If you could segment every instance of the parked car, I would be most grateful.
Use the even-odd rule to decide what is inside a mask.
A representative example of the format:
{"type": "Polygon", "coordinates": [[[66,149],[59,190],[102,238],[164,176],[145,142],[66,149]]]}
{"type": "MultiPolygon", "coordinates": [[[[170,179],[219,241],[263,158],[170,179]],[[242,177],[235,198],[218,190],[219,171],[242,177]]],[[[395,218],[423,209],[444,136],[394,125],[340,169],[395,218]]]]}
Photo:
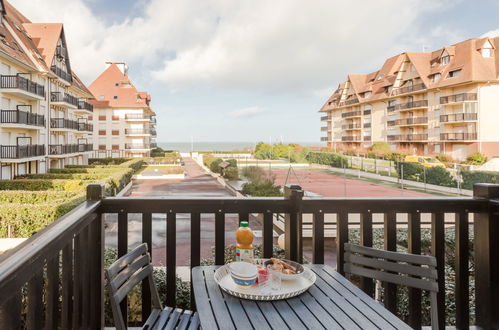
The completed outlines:
{"type": "Polygon", "coordinates": [[[419,156],[414,155],[410,156],[406,156],[405,161],[406,162],[417,163],[425,167],[431,168],[432,167],[441,167],[445,168],[445,165],[437,159],[429,157],[419,156]]]}

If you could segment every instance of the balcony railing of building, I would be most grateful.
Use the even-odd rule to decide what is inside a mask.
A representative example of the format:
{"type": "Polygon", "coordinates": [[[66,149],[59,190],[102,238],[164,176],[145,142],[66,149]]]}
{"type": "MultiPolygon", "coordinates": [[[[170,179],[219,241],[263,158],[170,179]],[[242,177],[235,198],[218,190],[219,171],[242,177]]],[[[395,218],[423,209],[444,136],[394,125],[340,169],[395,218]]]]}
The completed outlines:
{"type": "Polygon", "coordinates": [[[58,67],[54,65],[52,65],[51,68],[52,71],[60,78],[68,82],[72,82],[72,78],[71,74],[58,67]]]}
{"type": "Polygon", "coordinates": [[[137,143],[133,144],[133,143],[131,144],[125,144],[125,149],[150,149],[148,148],[150,147],[143,143],[141,144],[137,143]]]}
{"type": "Polygon", "coordinates": [[[409,141],[424,141],[428,140],[428,134],[401,134],[397,135],[388,135],[387,137],[388,141],[404,141],[402,142],[409,141]]]}
{"type": "Polygon", "coordinates": [[[371,128],[372,124],[370,123],[364,123],[364,128],[371,128]]]}
{"type": "MultiPolygon", "coordinates": [[[[268,258],[273,257],[273,216],[283,213],[286,236],[285,253],[287,259],[303,262],[302,214],[312,214],[312,263],[321,264],[325,262],[325,215],[335,215],[331,226],[336,232],[335,242],[338,274],[344,275],[345,243],[349,242],[351,231],[360,226],[360,244],[369,247],[373,245],[373,227],[383,228],[382,235],[385,250],[397,251],[397,234],[401,227],[407,232],[408,253],[422,254],[422,230],[428,231],[431,239],[430,252],[437,260],[438,295],[438,308],[435,312],[440,330],[446,327],[446,311],[459,329],[467,329],[471,325],[486,329],[496,328],[499,323],[499,314],[494,306],[499,306],[499,295],[493,293],[499,291],[499,274],[495,269],[499,247],[499,186],[476,183],[473,197],[392,198],[388,201],[384,198],[304,198],[299,186],[285,186],[285,197],[265,198],[159,198],[119,197],[103,198],[103,186],[92,184],[87,187],[87,201],[22,243],[16,248],[0,257],[0,321],[2,329],[18,329],[24,325],[29,329],[48,328],[70,328],[103,329],[104,309],[104,250],[107,238],[104,234],[104,219],[106,215],[117,216],[117,254],[119,258],[128,252],[130,231],[138,228],[129,226],[129,215],[141,217],[140,225],[141,241],[153,246],[153,216],[166,230],[166,247],[157,251],[159,260],[166,260],[166,306],[176,307],[176,278],[178,214],[186,214],[189,218],[190,242],[187,251],[190,269],[201,264],[201,218],[207,214],[214,214],[214,261],[217,266],[225,264],[226,227],[232,220],[226,214],[239,214],[240,220],[247,220],[249,214],[260,214],[262,219],[262,256],[268,258]],[[452,247],[456,274],[446,272],[446,236],[449,228],[453,229],[455,243],[452,247]],[[451,306],[446,305],[446,282],[456,291],[451,306]],[[474,260],[474,281],[470,281],[470,257],[474,260]],[[470,306],[477,306],[474,313],[475,324],[470,324],[470,306]],[[470,292],[474,292],[475,300],[470,302],[470,292]],[[470,246],[474,246],[474,252],[470,253],[470,246]]],[[[419,330],[422,325],[422,290],[409,288],[408,311],[408,325],[419,330]]],[[[397,294],[402,287],[395,285],[386,285],[383,297],[384,307],[397,314],[397,294]]],[[[152,311],[150,291],[142,290],[142,320],[146,319],[152,311]]],[[[374,297],[375,282],[363,277],[359,282],[360,287],[368,296],[374,297]]],[[[128,313],[125,307],[122,312],[126,321],[128,313]]]]}
{"type": "Polygon", "coordinates": [[[410,93],[422,90],[423,90],[427,87],[423,84],[425,83],[420,83],[410,86],[401,87],[399,88],[394,90],[393,93],[394,96],[403,94],[410,93]]]}
{"type": "Polygon", "coordinates": [[[139,128],[136,129],[132,128],[126,128],[125,130],[125,134],[132,135],[137,135],[141,134],[146,135],[147,133],[147,135],[151,134],[150,130],[139,128]]]}
{"type": "Polygon", "coordinates": [[[328,137],[321,137],[320,140],[322,142],[327,142],[328,141],[328,137]]]}
{"type": "Polygon", "coordinates": [[[347,142],[356,142],[361,141],[361,137],[359,136],[355,136],[349,135],[351,136],[342,136],[342,141],[347,142]]]}
{"type": "Polygon", "coordinates": [[[406,126],[419,125],[423,125],[428,123],[428,117],[413,117],[409,118],[405,118],[393,120],[387,122],[387,126],[406,126]]]}
{"type": "Polygon", "coordinates": [[[371,141],[371,138],[373,137],[369,136],[364,136],[363,139],[365,141],[371,141]]]}
{"type": "Polygon", "coordinates": [[[82,131],[93,132],[93,124],[91,124],[84,122],[78,122],[78,131],[82,131]]]}
{"type": "Polygon", "coordinates": [[[49,145],[49,155],[60,155],[76,153],[92,151],[93,149],[93,145],[91,144],[58,144],[56,145],[49,145]]]}
{"type": "Polygon", "coordinates": [[[45,87],[35,82],[20,75],[0,75],[0,87],[3,89],[20,89],[27,92],[37,95],[41,97],[45,97],[45,87]]]}
{"type": "Polygon", "coordinates": [[[387,109],[388,112],[392,112],[398,110],[403,110],[417,108],[424,108],[428,107],[428,100],[417,100],[419,101],[414,101],[405,103],[397,104],[392,106],[388,106],[387,109]]]}
{"type": "Polygon", "coordinates": [[[59,46],[56,46],[56,57],[60,58],[58,59],[63,59],[67,57],[67,52],[66,48],[61,45],[57,45],[59,46]]]}
{"type": "Polygon", "coordinates": [[[443,141],[462,141],[477,140],[477,133],[441,133],[439,138],[443,141]]]}
{"type": "Polygon", "coordinates": [[[329,116],[325,115],[327,116],[321,116],[320,119],[322,121],[327,121],[329,118],[329,116]]]}
{"type": "Polygon", "coordinates": [[[50,121],[50,128],[57,129],[66,129],[79,130],[79,124],[77,121],[63,118],[51,118],[50,121]]]}
{"type": "Polygon", "coordinates": [[[363,110],[363,114],[366,115],[370,115],[372,111],[371,109],[365,109],[367,110],[363,110]]]}
{"type": "Polygon", "coordinates": [[[468,101],[477,101],[477,93],[458,93],[460,94],[456,94],[448,96],[440,97],[440,104],[456,103],[468,101]]]}
{"type": "Polygon", "coordinates": [[[86,110],[92,112],[93,112],[93,105],[89,103],[84,100],[79,100],[78,103],[78,109],[86,110]]]}
{"type": "Polygon", "coordinates": [[[64,102],[72,105],[76,107],[80,106],[79,105],[79,101],[78,98],[68,93],[64,92],[51,92],[51,102],[64,102]]]}
{"type": "Polygon", "coordinates": [[[157,136],[157,133],[155,129],[150,129],[150,135],[154,137],[157,136]]]}
{"type": "Polygon", "coordinates": [[[150,148],[153,149],[158,147],[157,143],[155,142],[151,142],[150,144],[150,148]]]}
{"type": "Polygon", "coordinates": [[[455,122],[472,121],[476,121],[477,119],[477,114],[475,113],[456,113],[458,114],[441,115],[440,118],[440,122],[446,123],[447,122],[455,122]]]}
{"type": "Polygon", "coordinates": [[[141,114],[126,114],[125,117],[125,119],[138,119],[149,120],[153,118],[149,115],[141,114]]]}
{"type": "Polygon", "coordinates": [[[319,129],[322,131],[328,131],[328,127],[326,126],[324,126],[319,129]]]}
{"type": "Polygon", "coordinates": [[[358,111],[354,111],[343,113],[341,114],[342,118],[354,117],[361,116],[362,113],[359,109],[358,111]]]}
{"type": "Polygon", "coordinates": [[[18,159],[34,157],[43,156],[45,155],[45,145],[0,145],[0,159],[18,159]]]}
{"type": "Polygon", "coordinates": [[[351,105],[359,103],[359,100],[357,98],[353,98],[355,99],[352,99],[344,101],[339,102],[339,103],[338,107],[351,105]]]}
{"type": "Polygon", "coordinates": [[[342,125],[342,129],[344,130],[361,129],[362,127],[360,123],[352,123],[354,124],[350,124],[342,125]]]}
{"type": "Polygon", "coordinates": [[[31,106],[26,106],[18,105],[16,110],[0,110],[0,123],[5,124],[17,124],[34,126],[43,127],[45,126],[45,117],[46,116],[34,113],[31,113],[31,106]],[[25,108],[29,111],[20,110],[25,108]]]}
{"type": "Polygon", "coordinates": [[[152,124],[156,124],[157,122],[157,118],[155,116],[151,116],[150,121],[152,124]]]}

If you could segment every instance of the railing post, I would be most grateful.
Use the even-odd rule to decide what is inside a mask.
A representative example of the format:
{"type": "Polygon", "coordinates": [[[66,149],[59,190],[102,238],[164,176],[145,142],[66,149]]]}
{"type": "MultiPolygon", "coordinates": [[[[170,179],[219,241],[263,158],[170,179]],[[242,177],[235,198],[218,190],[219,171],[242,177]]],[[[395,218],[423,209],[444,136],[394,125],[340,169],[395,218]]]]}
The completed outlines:
{"type": "MultiPolygon", "coordinates": [[[[475,255],[475,259],[476,307],[476,325],[481,328],[486,329],[499,329],[499,323],[499,282],[499,241],[499,214],[494,206],[491,204],[474,219],[475,255]]],[[[491,200],[495,199],[499,199],[499,185],[487,184],[475,184],[473,188],[474,198],[491,200]]]]}
{"type": "Polygon", "coordinates": [[[302,225],[301,202],[304,195],[304,192],[299,185],[285,185],[284,190],[284,197],[290,201],[290,206],[289,213],[286,213],[285,218],[285,241],[286,259],[302,263],[303,252],[302,245],[302,225]]]}
{"type": "MultiPolygon", "coordinates": [[[[103,215],[99,212],[96,217],[89,226],[88,245],[88,251],[91,256],[88,261],[90,269],[89,273],[91,278],[89,282],[90,284],[90,307],[90,327],[94,329],[103,329],[104,325],[104,250],[105,246],[104,235],[104,224],[103,215]]],[[[104,185],[100,184],[89,184],[87,187],[87,201],[98,201],[104,199],[104,185]]]]}

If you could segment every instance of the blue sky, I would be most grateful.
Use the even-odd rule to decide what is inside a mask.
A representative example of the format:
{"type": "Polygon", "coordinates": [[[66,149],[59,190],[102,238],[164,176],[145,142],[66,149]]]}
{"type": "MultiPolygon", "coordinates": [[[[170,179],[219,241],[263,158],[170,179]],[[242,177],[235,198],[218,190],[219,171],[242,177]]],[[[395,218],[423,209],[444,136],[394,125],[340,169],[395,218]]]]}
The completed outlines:
{"type": "Polygon", "coordinates": [[[158,141],[189,141],[191,136],[197,141],[264,141],[281,139],[285,141],[319,141],[321,125],[317,111],[337,85],[349,73],[366,73],[377,69],[386,58],[404,51],[434,50],[442,46],[489,33],[499,35],[499,0],[476,1],[422,0],[333,1],[323,0],[306,2],[298,0],[202,0],[10,0],[13,4],[34,22],[64,22],[73,69],[89,84],[104,68],[104,61],[126,61],[130,67],[130,75],[136,86],[152,95],[152,105],[158,116],[158,141]]]}

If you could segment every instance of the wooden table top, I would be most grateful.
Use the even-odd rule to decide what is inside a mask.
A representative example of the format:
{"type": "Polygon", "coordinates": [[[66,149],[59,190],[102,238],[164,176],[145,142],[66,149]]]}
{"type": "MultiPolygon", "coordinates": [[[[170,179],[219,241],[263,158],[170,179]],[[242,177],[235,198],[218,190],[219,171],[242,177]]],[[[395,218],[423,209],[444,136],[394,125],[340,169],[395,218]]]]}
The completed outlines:
{"type": "Polygon", "coordinates": [[[306,292],[296,297],[284,300],[266,302],[241,299],[225,293],[215,282],[214,273],[219,266],[199,266],[192,269],[192,281],[197,311],[200,318],[202,329],[330,329],[412,329],[373,299],[329,266],[313,264],[305,265],[317,275],[316,283],[306,292]]]}

